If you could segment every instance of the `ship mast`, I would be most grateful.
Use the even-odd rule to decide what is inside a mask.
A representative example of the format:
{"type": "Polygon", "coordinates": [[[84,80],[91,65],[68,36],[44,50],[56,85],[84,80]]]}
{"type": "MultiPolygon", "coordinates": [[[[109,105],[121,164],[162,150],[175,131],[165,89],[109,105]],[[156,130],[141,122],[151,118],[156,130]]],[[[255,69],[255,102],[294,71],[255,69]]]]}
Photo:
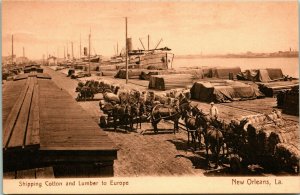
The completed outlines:
{"type": "Polygon", "coordinates": [[[22,65],[24,63],[25,59],[25,50],[23,46],[23,52],[22,65]]]}
{"type": "Polygon", "coordinates": [[[149,50],[149,40],[150,38],[148,33],[148,35],[148,52],[149,50]]]}
{"type": "Polygon", "coordinates": [[[88,56],[89,64],[89,75],[90,73],[90,57],[91,43],[91,29],[90,27],[89,40],[89,52],[88,56]]]}
{"type": "Polygon", "coordinates": [[[125,34],[126,48],[126,85],[128,82],[128,51],[127,36],[127,17],[125,17],[125,32],[126,30],[125,34]]]}
{"type": "Polygon", "coordinates": [[[81,47],[81,33],[80,36],[80,59],[82,54],[81,52],[82,48],[81,47]]]}
{"type": "Polygon", "coordinates": [[[74,56],[73,47],[73,42],[71,42],[72,50],[72,60],[74,60],[74,56]]]}

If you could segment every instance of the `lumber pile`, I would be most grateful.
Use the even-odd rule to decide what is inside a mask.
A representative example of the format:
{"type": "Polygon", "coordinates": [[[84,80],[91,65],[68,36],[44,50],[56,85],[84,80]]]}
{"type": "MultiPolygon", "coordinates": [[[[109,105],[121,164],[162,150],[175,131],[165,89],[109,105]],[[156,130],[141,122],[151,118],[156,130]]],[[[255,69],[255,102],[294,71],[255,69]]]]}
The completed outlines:
{"type": "Polygon", "coordinates": [[[208,69],[209,73],[208,77],[210,78],[214,78],[214,77],[222,79],[236,79],[238,74],[241,72],[241,68],[239,67],[217,67],[215,68],[211,68],[209,71],[208,69]]]}
{"type": "Polygon", "coordinates": [[[100,71],[116,71],[117,69],[116,65],[104,65],[99,67],[100,71]]]}
{"type": "MultiPolygon", "coordinates": [[[[144,69],[132,69],[128,70],[128,78],[131,79],[139,79],[140,76],[143,70],[144,69]]],[[[127,79],[126,78],[126,70],[124,69],[120,69],[115,76],[115,78],[127,79]]]]}
{"type": "Polygon", "coordinates": [[[277,68],[269,68],[267,69],[257,69],[245,70],[244,72],[240,72],[237,76],[237,79],[240,80],[247,80],[255,82],[270,82],[275,81],[284,80],[285,78],[283,74],[281,69],[277,68]]]}
{"type": "Polygon", "coordinates": [[[281,91],[277,94],[277,106],[278,108],[282,108],[284,113],[295,115],[299,115],[299,88],[297,87],[293,87],[293,88],[289,90],[281,91]]]}
{"type": "Polygon", "coordinates": [[[202,69],[188,69],[186,70],[178,70],[173,74],[189,74],[194,75],[192,76],[196,79],[202,79],[204,78],[204,74],[202,69]]]}
{"type": "Polygon", "coordinates": [[[216,102],[227,102],[245,100],[254,99],[264,97],[264,95],[263,94],[259,92],[258,88],[252,85],[230,80],[211,80],[209,81],[199,81],[194,83],[191,89],[191,93],[192,99],[195,99],[200,101],[209,102],[213,101],[216,102]]]}
{"type": "Polygon", "coordinates": [[[154,75],[150,77],[149,85],[148,88],[150,89],[167,90],[177,88],[184,88],[188,87],[192,85],[195,79],[193,75],[189,74],[173,74],[169,75],[154,75]]]}
{"type": "Polygon", "coordinates": [[[263,93],[268,97],[273,97],[275,96],[282,91],[288,90],[294,87],[298,87],[299,85],[298,79],[293,81],[282,81],[274,82],[264,83],[260,83],[258,84],[259,88],[259,90],[263,93]]]}
{"type": "Polygon", "coordinates": [[[110,70],[104,70],[106,71],[102,70],[101,73],[102,76],[112,76],[116,75],[117,72],[113,70],[112,71],[110,70]]]}
{"type": "Polygon", "coordinates": [[[142,80],[150,80],[150,77],[153,75],[161,75],[174,74],[177,72],[174,70],[167,69],[169,70],[146,70],[142,71],[139,78],[142,80]]]}

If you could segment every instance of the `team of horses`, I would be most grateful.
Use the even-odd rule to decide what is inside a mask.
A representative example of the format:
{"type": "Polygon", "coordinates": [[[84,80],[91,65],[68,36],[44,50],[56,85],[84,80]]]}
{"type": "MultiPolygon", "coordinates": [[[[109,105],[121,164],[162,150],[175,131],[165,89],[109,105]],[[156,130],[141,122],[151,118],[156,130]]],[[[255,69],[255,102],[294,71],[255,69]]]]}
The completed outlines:
{"type": "Polygon", "coordinates": [[[221,148],[223,156],[229,154],[229,148],[233,149],[242,144],[238,143],[246,138],[241,139],[244,131],[243,127],[247,122],[243,123],[232,121],[229,125],[218,119],[213,119],[207,114],[206,114],[196,106],[192,106],[187,95],[183,93],[173,94],[169,94],[169,96],[164,98],[155,97],[154,93],[145,92],[141,93],[140,91],[135,90],[128,92],[119,92],[118,95],[104,93],[104,97],[110,98],[112,100],[100,101],[99,105],[101,110],[107,115],[106,119],[100,117],[100,126],[102,123],[102,127],[108,127],[108,121],[111,121],[112,125],[115,130],[119,127],[122,127],[128,130],[134,130],[140,128],[143,122],[151,122],[154,132],[158,133],[157,125],[162,120],[166,120],[173,121],[174,125],[174,135],[179,129],[179,120],[182,119],[185,125],[188,137],[188,145],[193,144],[195,151],[198,146],[199,148],[205,147],[207,164],[210,165],[210,155],[209,151],[211,151],[212,157],[215,157],[215,168],[219,167],[221,148]],[[225,149],[227,150],[225,154],[225,149]]]}

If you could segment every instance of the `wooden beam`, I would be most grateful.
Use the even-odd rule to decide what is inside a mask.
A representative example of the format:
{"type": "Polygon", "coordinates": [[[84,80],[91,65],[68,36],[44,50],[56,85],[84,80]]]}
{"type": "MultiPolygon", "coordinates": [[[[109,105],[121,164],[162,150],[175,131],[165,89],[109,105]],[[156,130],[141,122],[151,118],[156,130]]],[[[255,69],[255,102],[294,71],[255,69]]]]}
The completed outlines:
{"type": "Polygon", "coordinates": [[[35,169],[29,169],[27,170],[23,170],[17,171],[16,178],[17,179],[33,179],[37,178],[35,176],[35,169]]]}
{"type": "Polygon", "coordinates": [[[3,128],[4,129],[3,134],[3,148],[5,148],[7,147],[15,125],[17,120],[20,113],[21,108],[25,98],[26,93],[29,87],[29,80],[27,80],[25,85],[20,94],[16,102],[8,116],[3,128]]]}
{"type": "Polygon", "coordinates": [[[53,167],[46,167],[44,168],[37,168],[36,171],[36,177],[37,179],[50,178],[54,178],[54,172],[53,167]]]}
{"type": "Polygon", "coordinates": [[[8,144],[8,147],[24,147],[24,141],[26,138],[26,132],[28,124],[29,114],[30,116],[30,110],[32,99],[33,92],[34,86],[34,81],[32,77],[30,77],[28,78],[29,82],[29,86],[23,103],[21,109],[20,107],[20,112],[19,114],[12,133],[10,140],[8,144]]]}
{"type": "MultiPolygon", "coordinates": [[[[40,133],[40,128],[39,105],[39,96],[38,98],[39,92],[38,88],[39,89],[38,85],[35,85],[34,87],[32,99],[32,103],[31,103],[29,119],[28,124],[26,135],[26,139],[24,144],[25,146],[38,145],[40,144],[40,138],[39,131],[40,133]]],[[[36,77],[35,80],[37,80],[36,77]]]]}

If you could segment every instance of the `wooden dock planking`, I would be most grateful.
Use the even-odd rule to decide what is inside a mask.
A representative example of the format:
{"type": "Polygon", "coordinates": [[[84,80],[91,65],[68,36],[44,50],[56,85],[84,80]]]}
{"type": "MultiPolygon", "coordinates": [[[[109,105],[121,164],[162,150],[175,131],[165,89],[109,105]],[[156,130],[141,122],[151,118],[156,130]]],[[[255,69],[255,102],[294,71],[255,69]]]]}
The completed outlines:
{"type": "Polygon", "coordinates": [[[12,109],[12,108],[20,95],[22,89],[26,83],[26,80],[20,80],[22,81],[14,82],[10,82],[10,84],[6,86],[6,88],[2,90],[2,103],[3,101],[2,108],[2,119],[4,125],[6,121],[9,114],[12,109]]]}
{"type": "Polygon", "coordinates": [[[19,179],[34,179],[36,178],[35,174],[35,172],[36,174],[35,169],[26,169],[28,170],[23,170],[17,171],[16,178],[19,179]]]}
{"type": "MultiPolygon", "coordinates": [[[[27,79],[11,82],[8,88],[13,93],[7,93],[7,86],[5,89],[5,95],[4,100],[9,103],[3,107],[3,111],[7,113],[3,118],[6,130],[12,130],[4,132],[4,140],[6,140],[3,144],[4,148],[9,148],[4,153],[6,159],[10,159],[12,163],[18,165],[15,170],[15,177],[19,179],[26,178],[54,178],[55,167],[28,169],[33,167],[22,166],[22,163],[36,165],[39,167],[49,163],[57,165],[61,163],[72,166],[77,163],[86,162],[87,166],[94,166],[93,163],[98,162],[109,161],[110,165],[109,170],[109,175],[113,175],[113,162],[117,157],[117,149],[106,133],[100,129],[98,125],[91,117],[75,100],[70,94],[60,88],[51,80],[42,78],[37,78],[33,73],[27,79]],[[33,155],[27,160],[10,158],[12,154],[17,156],[20,155],[33,155]],[[19,92],[15,91],[12,86],[19,86],[19,92]],[[9,104],[13,97],[15,101],[9,104]]],[[[13,168],[6,164],[6,170],[14,170],[13,168]]],[[[76,173],[76,169],[70,171],[76,173]]],[[[9,178],[15,178],[11,174],[9,178]]]]}
{"type": "Polygon", "coordinates": [[[13,171],[9,172],[4,172],[3,175],[3,179],[16,179],[16,171],[13,171]]]}
{"type": "Polygon", "coordinates": [[[29,80],[27,80],[26,83],[25,87],[22,90],[17,100],[11,110],[4,124],[3,129],[3,148],[5,148],[8,146],[10,138],[12,135],[14,127],[21,109],[26,94],[29,87],[29,80]]]}
{"type": "Polygon", "coordinates": [[[51,76],[49,74],[45,73],[37,73],[36,76],[37,78],[46,79],[51,79],[51,76]]]}
{"type": "MultiPolygon", "coordinates": [[[[32,103],[30,109],[30,113],[29,118],[27,131],[26,135],[25,146],[39,145],[40,143],[39,130],[40,132],[39,109],[39,100],[38,102],[39,96],[39,89],[38,85],[35,85],[34,88],[33,92],[32,103]]],[[[38,82],[37,81],[36,77],[35,79],[34,77],[34,83],[38,82]]]]}
{"type": "Polygon", "coordinates": [[[85,112],[81,106],[64,90],[60,90],[52,81],[42,80],[38,80],[40,87],[44,89],[46,85],[48,90],[40,90],[40,120],[41,130],[40,134],[41,140],[41,150],[49,150],[55,148],[66,149],[70,150],[75,148],[80,149],[85,148],[83,149],[102,150],[102,149],[109,150],[115,150],[113,142],[108,137],[106,133],[100,129],[97,123],[93,120],[89,114],[85,112]]]}
{"type": "Polygon", "coordinates": [[[31,104],[32,100],[33,91],[34,87],[34,80],[33,76],[28,78],[29,82],[29,86],[27,91],[25,97],[22,107],[20,109],[20,113],[18,117],[17,121],[15,125],[10,139],[8,145],[9,148],[16,147],[24,147],[24,143],[26,135],[27,126],[29,117],[31,104]]]}
{"type": "Polygon", "coordinates": [[[36,178],[39,179],[50,178],[54,178],[54,174],[53,167],[46,167],[44,168],[37,168],[36,171],[36,178]]]}
{"type": "Polygon", "coordinates": [[[21,75],[17,75],[14,79],[14,81],[18,80],[27,79],[29,75],[27,74],[19,74],[21,75]]]}

